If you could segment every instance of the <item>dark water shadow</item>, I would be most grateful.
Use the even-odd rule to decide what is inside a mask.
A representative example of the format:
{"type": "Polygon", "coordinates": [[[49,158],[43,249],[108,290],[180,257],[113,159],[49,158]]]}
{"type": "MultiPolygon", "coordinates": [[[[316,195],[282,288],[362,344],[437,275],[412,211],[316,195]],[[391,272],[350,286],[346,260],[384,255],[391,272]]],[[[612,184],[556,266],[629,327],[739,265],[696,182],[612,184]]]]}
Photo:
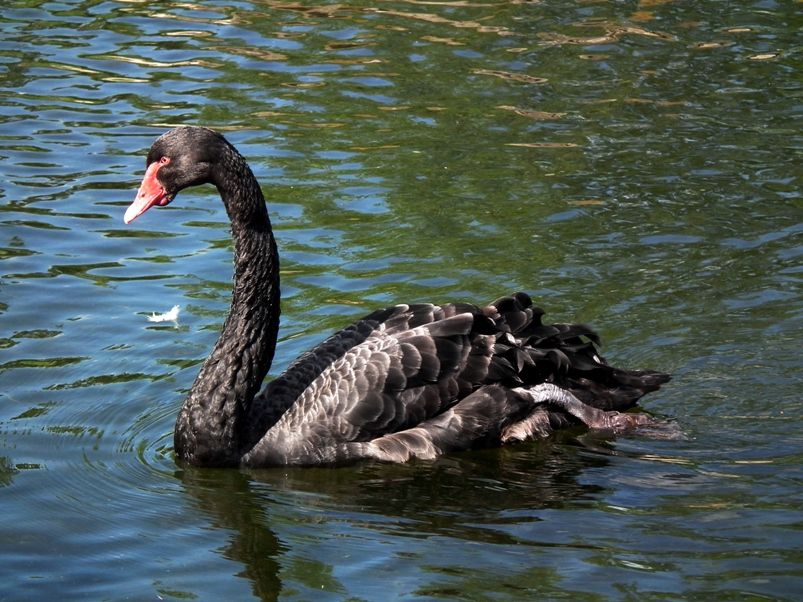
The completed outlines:
{"type": "Polygon", "coordinates": [[[197,508],[210,519],[212,528],[233,531],[228,544],[218,551],[225,558],[243,564],[243,570],[236,575],[251,582],[254,595],[261,600],[276,600],[281,589],[279,574],[281,566],[278,559],[286,550],[269,525],[268,509],[263,500],[252,491],[250,478],[244,473],[234,470],[199,469],[188,467],[177,474],[190,498],[197,504],[197,508]]]}
{"type": "MultiPolygon", "coordinates": [[[[441,536],[460,541],[512,545],[522,543],[511,529],[484,528],[544,520],[538,512],[597,499],[605,489],[600,485],[580,483],[579,476],[587,469],[608,466],[607,440],[595,439],[592,452],[571,435],[560,435],[556,440],[513,447],[456,454],[431,462],[417,462],[401,465],[367,464],[335,469],[277,469],[248,471],[184,468],[177,473],[186,492],[214,528],[231,532],[228,543],[218,551],[225,558],[244,566],[237,576],[249,580],[254,595],[261,600],[277,600],[285,589],[297,586],[282,582],[294,544],[278,535],[289,523],[317,521],[322,524],[321,539],[332,533],[324,526],[331,520],[347,527],[357,525],[389,537],[422,538],[441,536]]],[[[308,569],[317,574],[332,574],[332,566],[326,561],[307,558],[308,569]]]]}

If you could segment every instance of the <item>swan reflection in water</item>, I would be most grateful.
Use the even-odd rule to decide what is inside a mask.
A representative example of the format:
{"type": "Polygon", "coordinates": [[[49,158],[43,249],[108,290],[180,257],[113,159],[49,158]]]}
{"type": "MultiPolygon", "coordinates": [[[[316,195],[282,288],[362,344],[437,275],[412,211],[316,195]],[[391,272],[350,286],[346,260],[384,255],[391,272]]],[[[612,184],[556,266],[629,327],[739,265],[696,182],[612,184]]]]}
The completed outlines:
{"type": "Polygon", "coordinates": [[[482,578],[484,591],[504,592],[511,580],[517,581],[517,566],[495,567],[493,560],[472,569],[474,544],[489,544],[483,549],[529,558],[521,575],[522,583],[537,577],[541,585],[561,582],[553,563],[537,569],[539,548],[546,546],[551,557],[564,551],[576,556],[578,546],[590,550],[594,544],[574,542],[552,543],[565,538],[565,525],[552,524],[549,511],[596,499],[606,491],[601,485],[579,482],[584,469],[606,467],[610,460],[603,452],[609,440],[601,434],[581,434],[577,428],[562,432],[543,442],[533,442],[510,448],[480,450],[406,464],[364,463],[336,470],[313,468],[262,469],[223,471],[187,466],[176,473],[196,511],[216,529],[230,530],[229,542],[218,551],[223,557],[244,567],[237,575],[248,580],[256,598],[275,601],[284,593],[306,586],[311,593],[322,593],[320,576],[327,575],[326,593],[352,593],[359,597],[360,571],[387,570],[408,554],[425,555],[431,541],[435,551],[449,549],[448,557],[441,555],[424,564],[434,567],[429,579],[417,576],[417,586],[430,581],[437,585],[444,577],[437,567],[467,567],[449,574],[451,587],[461,588],[460,582],[482,578]],[[344,583],[336,578],[338,571],[348,565],[355,582],[344,583]],[[593,451],[573,445],[581,435],[593,451]],[[362,566],[360,554],[372,561],[362,566]]]}

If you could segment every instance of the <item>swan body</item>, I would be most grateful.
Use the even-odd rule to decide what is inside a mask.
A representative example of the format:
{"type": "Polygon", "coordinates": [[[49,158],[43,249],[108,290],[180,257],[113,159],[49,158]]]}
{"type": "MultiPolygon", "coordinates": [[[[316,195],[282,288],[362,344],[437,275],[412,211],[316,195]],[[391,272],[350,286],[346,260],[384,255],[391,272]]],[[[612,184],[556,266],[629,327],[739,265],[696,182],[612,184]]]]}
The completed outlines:
{"type": "Polygon", "coordinates": [[[650,422],[646,413],[627,413],[644,394],[655,390],[670,377],[662,372],[622,370],[611,366],[597,352],[598,336],[587,325],[542,324],[542,313],[523,292],[505,296],[484,307],[467,303],[398,305],[378,310],[331,336],[298,359],[260,391],[274,355],[280,312],[278,253],[262,191],[245,160],[223,136],[206,128],[186,126],[168,131],[156,140],[148,154],[145,178],[124,219],[127,224],[153,206],[166,205],[184,188],[209,182],[217,187],[231,222],[235,268],[231,309],[218,340],[202,367],[178,415],[173,439],[177,458],[193,465],[216,466],[333,465],[365,459],[400,462],[415,458],[431,459],[448,452],[546,436],[570,424],[619,431],[650,422]]]}

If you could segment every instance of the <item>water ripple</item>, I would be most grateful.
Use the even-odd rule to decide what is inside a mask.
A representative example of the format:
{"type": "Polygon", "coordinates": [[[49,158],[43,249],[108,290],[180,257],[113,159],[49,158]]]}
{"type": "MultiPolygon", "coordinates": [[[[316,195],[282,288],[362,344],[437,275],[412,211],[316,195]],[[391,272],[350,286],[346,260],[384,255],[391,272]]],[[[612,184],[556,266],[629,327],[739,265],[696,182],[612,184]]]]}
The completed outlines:
{"type": "Polygon", "coordinates": [[[719,8],[668,2],[614,3],[385,2],[380,6],[247,1],[224,5],[80,2],[66,4],[10,2],[0,17],[0,446],[0,477],[5,591],[13,597],[273,599],[455,597],[563,598],[784,597],[800,589],[795,503],[800,485],[800,253],[797,40],[784,6],[763,3],[719,8]],[[282,256],[283,320],[274,373],[349,318],[397,301],[491,300],[503,291],[529,289],[554,320],[593,322],[606,340],[605,357],[629,366],[662,367],[676,374],[672,384],[644,402],[651,411],[671,417],[688,437],[669,440],[634,435],[612,441],[572,432],[549,443],[478,452],[400,467],[368,465],[339,470],[209,471],[177,466],[171,452],[174,415],[225,318],[230,298],[232,251],[225,214],[212,189],[195,189],[128,228],[120,218],[139,183],[148,146],[167,126],[199,122],[223,130],[249,160],[268,199],[282,256]],[[182,305],[178,324],[149,324],[146,316],[182,305]]]}

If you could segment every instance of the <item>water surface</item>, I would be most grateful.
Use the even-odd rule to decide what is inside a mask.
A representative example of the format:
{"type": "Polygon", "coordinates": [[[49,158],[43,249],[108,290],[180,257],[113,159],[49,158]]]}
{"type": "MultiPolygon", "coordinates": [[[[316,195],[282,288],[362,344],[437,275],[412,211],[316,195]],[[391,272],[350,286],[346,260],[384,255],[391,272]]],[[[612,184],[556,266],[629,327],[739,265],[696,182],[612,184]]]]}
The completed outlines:
{"type": "Polygon", "coordinates": [[[282,3],[11,2],[0,19],[0,498],[1,599],[580,599],[798,599],[803,593],[801,367],[801,71],[800,9],[796,2],[642,2],[480,2],[282,3]],[[675,380],[642,405],[674,420],[684,436],[677,440],[569,432],[550,440],[396,466],[369,464],[339,469],[237,471],[182,469],[171,456],[173,419],[225,317],[230,296],[231,253],[225,213],[212,188],[195,189],[126,227],[121,218],[143,174],[145,153],[155,137],[175,124],[203,124],[223,131],[249,160],[265,191],[282,256],[283,322],[273,375],[309,346],[373,308],[402,301],[487,301],[513,290],[528,290],[553,320],[591,322],[607,342],[603,352],[613,363],[671,371],[675,380]],[[148,323],[147,315],[181,305],[179,323],[148,323]]]}

